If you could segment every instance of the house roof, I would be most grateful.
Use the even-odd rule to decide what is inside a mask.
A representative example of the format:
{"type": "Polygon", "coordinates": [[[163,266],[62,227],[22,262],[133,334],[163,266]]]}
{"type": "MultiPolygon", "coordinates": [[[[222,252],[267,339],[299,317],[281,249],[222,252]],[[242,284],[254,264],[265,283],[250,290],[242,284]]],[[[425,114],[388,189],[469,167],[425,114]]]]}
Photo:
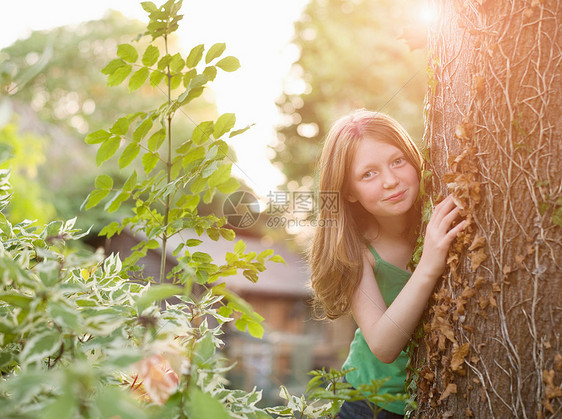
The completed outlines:
{"type": "Polygon", "coordinates": [[[307,264],[304,257],[290,250],[279,242],[270,246],[264,245],[260,237],[244,236],[238,233],[236,241],[229,241],[221,237],[217,242],[212,240],[206,235],[199,236],[192,230],[183,230],[180,235],[172,236],[168,241],[167,252],[170,258],[174,249],[183,241],[193,238],[203,241],[200,245],[191,249],[207,253],[212,257],[215,264],[221,264],[226,263],[225,256],[227,252],[234,252],[234,246],[237,240],[242,239],[246,244],[246,252],[253,252],[259,253],[269,248],[274,250],[274,254],[284,257],[285,263],[265,262],[266,270],[259,274],[259,279],[256,284],[243,276],[242,272],[232,276],[227,276],[222,279],[230,289],[238,293],[259,293],[291,296],[300,298],[309,296],[311,292],[309,285],[309,276],[307,264]]]}

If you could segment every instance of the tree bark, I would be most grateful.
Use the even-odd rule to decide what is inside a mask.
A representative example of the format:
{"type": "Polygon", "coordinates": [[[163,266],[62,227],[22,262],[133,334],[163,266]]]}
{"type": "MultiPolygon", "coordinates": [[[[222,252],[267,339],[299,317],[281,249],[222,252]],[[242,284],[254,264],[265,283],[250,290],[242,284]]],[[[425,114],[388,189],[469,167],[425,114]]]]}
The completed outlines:
{"type": "Polygon", "coordinates": [[[430,86],[427,97],[425,139],[429,148],[429,164],[433,196],[453,193],[464,208],[464,216],[470,220],[470,225],[455,242],[448,258],[449,269],[436,290],[424,320],[424,335],[414,353],[414,363],[417,368],[417,417],[537,418],[562,416],[562,306],[562,75],[562,6],[559,0],[483,0],[469,1],[435,0],[439,18],[429,35],[429,58],[430,86]]]}

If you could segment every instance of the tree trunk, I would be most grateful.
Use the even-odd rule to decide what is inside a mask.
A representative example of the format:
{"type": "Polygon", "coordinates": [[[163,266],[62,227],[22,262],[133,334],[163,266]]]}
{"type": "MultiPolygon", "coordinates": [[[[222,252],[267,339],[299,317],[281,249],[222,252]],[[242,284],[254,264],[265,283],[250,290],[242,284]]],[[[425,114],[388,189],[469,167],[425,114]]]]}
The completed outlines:
{"type": "Polygon", "coordinates": [[[534,418],[561,417],[562,413],[562,325],[562,168],[562,84],[561,69],[562,6],[560,0],[486,0],[468,1],[436,0],[439,19],[429,36],[430,89],[426,106],[426,139],[428,143],[433,195],[454,192],[471,224],[454,243],[448,262],[450,268],[437,288],[424,321],[424,334],[414,354],[418,375],[418,417],[534,418]]]}

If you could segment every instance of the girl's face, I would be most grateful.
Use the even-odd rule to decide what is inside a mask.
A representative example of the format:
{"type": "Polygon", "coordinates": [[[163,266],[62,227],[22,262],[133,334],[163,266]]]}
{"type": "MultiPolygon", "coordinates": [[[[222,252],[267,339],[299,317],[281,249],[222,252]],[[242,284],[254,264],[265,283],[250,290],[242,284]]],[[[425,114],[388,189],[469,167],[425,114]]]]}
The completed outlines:
{"type": "Polygon", "coordinates": [[[415,202],[419,191],[419,180],[416,168],[406,160],[405,155],[398,147],[371,137],[365,137],[359,142],[348,173],[348,184],[349,192],[347,198],[350,202],[358,202],[379,221],[389,217],[406,215],[415,202]]]}

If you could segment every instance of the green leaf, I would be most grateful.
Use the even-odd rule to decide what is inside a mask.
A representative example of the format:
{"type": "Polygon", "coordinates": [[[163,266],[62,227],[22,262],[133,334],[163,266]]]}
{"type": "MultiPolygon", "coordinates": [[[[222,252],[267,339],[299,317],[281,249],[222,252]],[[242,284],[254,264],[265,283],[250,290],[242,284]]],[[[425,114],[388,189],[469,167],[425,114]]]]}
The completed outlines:
{"type": "Polygon", "coordinates": [[[279,255],[273,255],[269,260],[269,261],[277,263],[285,263],[285,261],[283,257],[279,255]]]}
{"type": "Polygon", "coordinates": [[[274,254],[274,250],[272,249],[267,249],[263,251],[257,256],[258,261],[262,261],[266,258],[274,254]]]}
{"type": "Polygon", "coordinates": [[[189,68],[194,68],[199,62],[202,59],[204,50],[204,46],[205,45],[201,44],[192,48],[186,60],[186,66],[189,68]]]}
{"type": "Polygon", "coordinates": [[[182,143],[177,147],[176,148],[176,153],[180,154],[181,155],[186,154],[191,148],[192,144],[190,140],[188,139],[182,143]]]}
{"type": "Polygon", "coordinates": [[[188,239],[185,243],[186,246],[191,247],[192,247],[200,245],[204,241],[197,239],[188,239]]]}
{"type": "Polygon", "coordinates": [[[249,320],[247,322],[247,328],[250,335],[256,338],[262,338],[264,333],[264,329],[262,325],[256,322],[249,320]]]}
{"type": "Polygon", "coordinates": [[[110,190],[106,190],[96,189],[91,192],[88,196],[85,201],[85,209],[88,210],[96,206],[100,202],[109,194],[110,190]]]}
{"type": "Polygon", "coordinates": [[[216,188],[213,187],[206,190],[204,195],[203,197],[203,201],[206,205],[207,204],[211,203],[212,200],[216,191],[216,188]]]}
{"type": "Polygon", "coordinates": [[[147,116],[135,129],[133,133],[133,137],[132,138],[134,142],[140,142],[146,135],[153,125],[153,121],[151,117],[147,116]]]}
{"type": "Polygon", "coordinates": [[[258,281],[258,275],[256,271],[250,270],[244,270],[243,273],[244,276],[251,281],[255,283],[258,281]]]}
{"type": "Polygon", "coordinates": [[[96,405],[101,413],[100,417],[107,418],[134,419],[143,419],[148,418],[147,410],[138,403],[129,393],[125,392],[120,388],[116,386],[103,386],[96,398],[96,405]]]}
{"type": "Polygon", "coordinates": [[[113,186],[113,180],[109,175],[103,174],[98,176],[97,176],[95,180],[95,187],[98,189],[102,189],[111,190],[113,186]]]}
{"type": "Polygon", "coordinates": [[[172,59],[172,56],[169,54],[167,54],[163,56],[158,62],[157,68],[160,70],[164,70],[169,64],[172,59]]]}
{"type": "Polygon", "coordinates": [[[132,70],[132,66],[130,65],[127,65],[120,67],[114,72],[112,74],[108,76],[107,83],[108,86],[116,86],[122,83],[132,70]]]}
{"type": "Polygon", "coordinates": [[[226,48],[226,44],[224,43],[215,43],[208,51],[205,57],[205,63],[208,64],[214,59],[220,56],[224,52],[226,48]]]}
{"type": "Polygon", "coordinates": [[[241,129],[233,131],[230,132],[229,137],[230,138],[234,137],[235,136],[239,135],[243,133],[252,127],[255,124],[251,124],[241,129]]]}
{"type": "Polygon", "coordinates": [[[226,164],[218,167],[216,171],[209,177],[208,182],[209,187],[216,187],[221,184],[226,182],[230,178],[230,174],[232,165],[230,164],[226,164]]]}
{"type": "Polygon", "coordinates": [[[105,130],[100,129],[87,135],[85,138],[85,142],[88,144],[92,144],[101,143],[108,139],[111,135],[111,133],[105,130]]]}
{"type": "Polygon", "coordinates": [[[235,71],[240,68],[240,63],[238,59],[236,57],[232,56],[227,56],[216,63],[215,65],[224,71],[228,72],[232,72],[235,71]]]}
{"type": "Polygon", "coordinates": [[[119,168],[122,169],[128,166],[136,157],[139,153],[140,149],[140,145],[137,143],[130,143],[123,151],[118,161],[119,168]]]}
{"type": "Polygon", "coordinates": [[[194,130],[192,136],[192,140],[194,144],[201,144],[205,142],[209,139],[210,135],[214,133],[214,123],[211,121],[205,121],[197,125],[194,130]]]}
{"type": "Polygon", "coordinates": [[[131,121],[130,119],[125,117],[120,117],[114,124],[110,130],[110,132],[116,135],[121,136],[127,134],[131,121]]]}
{"type": "Polygon", "coordinates": [[[197,74],[197,73],[195,69],[192,69],[184,74],[183,79],[183,86],[187,88],[190,84],[192,80],[197,74]]]}
{"type": "Polygon", "coordinates": [[[145,51],[142,58],[142,63],[146,66],[151,66],[155,64],[158,60],[159,56],[159,50],[156,46],[152,45],[149,45],[145,51]]]}
{"type": "Polygon", "coordinates": [[[181,71],[185,65],[185,63],[183,59],[182,58],[180,53],[176,53],[172,58],[169,63],[171,72],[176,73],[181,71]]]}
{"type": "Polygon", "coordinates": [[[197,207],[200,201],[200,199],[199,195],[183,195],[178,201],[175,205],[179,208],[182,208],[186,210],[191,211],[195,210],[197,207]]]}
{"type": "Polygon", "coordinates": [[[161,82],[165,75],[165,73],[158,71],[153,71],[150,76],[150,83],[152,87],[155,87],[161,82]]]}
{"type": "Polygon", "coordinates": [[[163,128],[150,135],[152,136],[148,139],[147,145],[149,150],[152,151],[157,151],[164,141],[166,137],[166,130],[163,128]]]}
{"type": "Polygon", "coordinates": [[[102,74],[106,75],[110,75],[112,74],[119,68],[127,65],[126,62],[119,58],[118,59],[114,59],[107,64],[102,70],[102,74]]]}
{"type": "Polygon", "coordinates": [[[212,161],[211,163],[205,166],[201,173],[201,177],[203,178],[207,178],[217,170],[218,166],[218,162],[216,161],[212,161]]]}
{"type": "Polygon", "coordinates": [[[159,157],[158,153],[152,153],[148,152],[150,153],[145,153],[142,158],[142,163],[146,174],[151,174],[149,173],[153,170],[157,163],[159,159],[159,157]]]}
{"type": "Polygon", "coordinates": [[[33,300],[33,298],[14,292],[8,292],[0,294],[0,301],[3,301],[13,306],[25,309],[29,309],[30,304],[33,300]]]}
{"type": "Polygon", "coordinates": [[[220,234],[217,228],[210,228],[206,230],[208,237],[214,241],[218,241],[219,237],[220,239],[220,234]]]}
{"type": "Polygon", "coordinates": [[[102,229],[99,234],[101,236],[105,236],[108,238],[110,238],[117,233],[121,231],[121,227],[120,227],[119,223],[114,221],[109,224],[102,229]]]}
{"type": "Polygon", "coordinates": [[[123,191],[127,192],[131,192],[136,185],[137,179],[137,174],[135,170],[134,170],[129,177],[123,186],[123,191]]]}
{"type": "Polygon", "coordinates": [[[217,186],[217,189],[224,194],[229,194],[235,191],[240,187],[240,183],[234,178],[231,177],[223,183],[217,186]]]}
{"type": "Polygon", "coordinates": [[[182,81],[182,77],[183,77],[181,73],[178,73],[171,77],[170,82],[170,86],[172,90],[173,90],[177,89],[180,85],[182,81]]]}
{"type": "Polygon", "coordinates": [[[227,240],[232,241],[235,239],[236,235],[236,234],[233,230],[226,228],[221,228],[219,231],[221,236],[227,240]]]}
{"type": "Polygon", "coordinates": [[[203,74],[207,77],[209,81],[213,81],[216,77],[217,73],[216,67],[214,66],[209,66],[205,68],[202,74],[203,74]]]}
{"type": "Polygon", "coordinates": [[[137,71],[133,74],[129,80],[129,84],[128,85],[129,91],[133,91],[141,87],[145,82],[149,75],[149,71],[147,67],[143,67],[137,71]]]}
{"type": "Polygon", "coordinates": [[[71,419],[76,413],[76,407],[77,401],[72,391],[72,389],[67,386],[63,389],[65,390],[63,394],[57,397],[55,401],[47,405],[44,409],[41,416],[42,419],[71,419]]]}
{"type": "Polygon", "coordinates": [[[177,179],[180,173],[182,166],[182,161],[181,157],[178,156],[173,160],[172,165],[170,169],[171,178],[173,179],[177,179]]]}
{"type": "Polygon", "coordinates": [[[134,63],[136,62],[138,58],[138,54],[136,50],[132,45],[128,44],[119,44],[117,50],[117,55],[124,60],[130,63],[134,63]]]}
{"type": "Polygon", "coordinates": [[[204,86],[209,80],[207,75],[203,74],[198,74],[191,80],[190,84],[190,88],[193,89],[204,86]]]}
{"type": "Polygon", "coordinates": [[[180,105],[181,106],[182,106],[188,103],[194,99],[202,95],[203,91],[204,91],[204,87],[200,87],[196,88],[191,88],[185,91],[181,96],[181,101],[178,97],[178,101],[180,105]]]}
{"type": "Polygon", "coordinates": [[[198,194],[202,192],[205,188],[207,183],[205,179],[200,177],[196,179],[195,179],[191,185],[190,189],[193,194],[198,194]]]}
{"type": "Polygon", "coordinates": [[[184,157],[183,164],[186,165],[192,162],[197,160],[202,159],[205,157],[205,149],[203,146],[199,146],[194,148],[187,153],[186,153],[184,157]]]}
{"type": "Polygon", "coordinates": [[[76,310],[72,309],[65,304],[59,301],[50,301],[48,308],[48,312],[53,320],[60,326],[70,329],[80,334],[81,319],[80,315],[76,310]]]}
{"type": "Polygon", "coordinates": [[[222,404],[210,394],[202,391],[196,386],[190,386],[189,408],[189,417],[198,418],[229,419],[230,415],[222,404]]]}
{"type": "Polygon", "coordinates": [[[121,137],[113,136],[107,140],[102,144],[98,150],[96,157],[96,164],[99,166],[104,162],[113,156],[119,148],[121,141],[121,137]]]}
{"type": "Polygon", "coordinates": [[[225,113],[220,116],[215,123],[214,127],[213,136],[217,139],[219,138],[234,127],[236,120],[235,114],[231,113],[225,113]]]}
{"type": "Polygon", "coordinates": [[[155,302],[163,300],[171,297],[176,295],[180,295],[184,294],[184,288],[175,285],[167,284],[161,284],[163,285],[150,286],[141,296],[136,298],[135,301],[139,314],[145,309],[155,302]]]}
{"type": "Polygon", "coordinates": [[[245,251],[246,247],[246,245],[244,241],[243,240],[239,240],[235,245],[234,250],[236,253],[240,255],[241,254],[245,251]]]}
{"type": "Polygon", "coordinates": [[[149,13],[157,12],[158,10],[157,6],[152,2],[148,1],[143,1],[145,2],[141,2],[141,5],[144,10],[149,13]]]}
{"type": "Polygon", "coordinates": [[[20,359],[22,363],[27,364],[42,360],[42,359],[55,354],[60,348],[62,341],[62,335],[56,330],[48,330],[39,333],[35,333],[30,339],[28,339],[20,355],[20,359]]]}
{"type": "Polygon", "coordinates": [[[111,200],[107,202],[104,208],[107,212],[111,213],[117,211],[123,202],[127,200],[129,196],[129,194],[125,192],[121,191],[117,191],[111,200]]]}

